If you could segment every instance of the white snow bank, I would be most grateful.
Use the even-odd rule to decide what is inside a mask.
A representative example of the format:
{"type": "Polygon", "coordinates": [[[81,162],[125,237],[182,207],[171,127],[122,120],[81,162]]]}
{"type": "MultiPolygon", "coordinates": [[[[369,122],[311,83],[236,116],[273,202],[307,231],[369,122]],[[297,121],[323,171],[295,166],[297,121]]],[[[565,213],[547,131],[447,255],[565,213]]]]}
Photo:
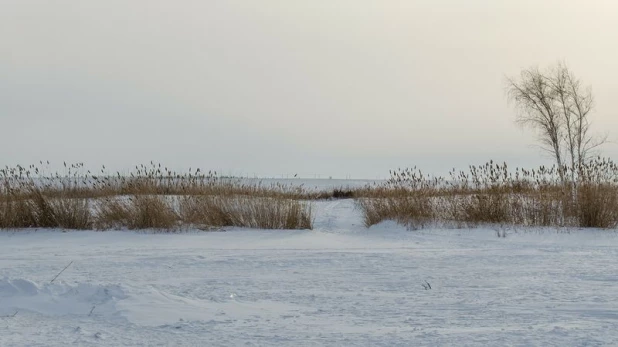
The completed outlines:
{"type": "Polygon", "coordinates": [[[94,306],[99,314],[115,312],[114,306],[117,301],[126,298],[124,291],[119,285],[95,285],[87,283],[82,283],[71,285],[61,282],[55,283],[38,284],[27,279],[18,278],[14,279],[5,278],[0,280],[0,315],[11,315],[18,311],[29,311],[51,316],[60,316],[72,314],[83,315],[88,315],[94,306]]]}
{"type": "Polygon", "coordinates": [[[55,283],[39,284],[26,279],[11,279],[5,278],[0,281],[0,316],[10,316],[18,312],[27,311],[49,316],[64,316],[68,315],[87,316],[123,317],[133,324],[148,326],[161,326],[183,321],[225,322],[232,320],[247,319],[258,317],[266,319],[276,319],[282,316],[295,316],[304,308],[272,301],[249,302],[243,300],[233,293],[222,300],[217,298],[203,299],[185,297],[169,293],[151,286],[140,288],[132,288],[119,285],[97,285],[82,283],[71,285],[64,283],[55,283]]]}

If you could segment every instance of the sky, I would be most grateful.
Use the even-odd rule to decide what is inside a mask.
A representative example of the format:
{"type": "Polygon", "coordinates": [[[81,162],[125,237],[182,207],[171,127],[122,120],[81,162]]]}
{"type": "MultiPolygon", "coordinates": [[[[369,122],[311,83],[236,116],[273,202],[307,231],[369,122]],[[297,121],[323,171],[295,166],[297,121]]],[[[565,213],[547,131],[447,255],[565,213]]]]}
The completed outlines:
{"type": "MultiPolygon", "coordinates": [[[[611,0],[259,0],[117,0],[95,1],[71,0],[0,0],[0,165],[25,165],[49,160],[54,166],[65,161],[122,171],[151,160],[179,170],[198,167],[227,174],[269,177],[323,177],[384,178],[390,169],[413,166],[438,174],[491,160],[508,162],[510,166],[531,167],[552,162],[537,149],[535,133],[514,124],[515,113],[505,96],[505,76],[517,76],[522,69],[565,61],[576,75],[592,87],[596,102],[592,128],[609,135],[610,140],[618,140],[618,112],[614,101],[618,95],[618,44],[618,2],[611,0]]],[[[602,148],[604,156],[617,156],[618,145],[611,143],[602,148]]]]}

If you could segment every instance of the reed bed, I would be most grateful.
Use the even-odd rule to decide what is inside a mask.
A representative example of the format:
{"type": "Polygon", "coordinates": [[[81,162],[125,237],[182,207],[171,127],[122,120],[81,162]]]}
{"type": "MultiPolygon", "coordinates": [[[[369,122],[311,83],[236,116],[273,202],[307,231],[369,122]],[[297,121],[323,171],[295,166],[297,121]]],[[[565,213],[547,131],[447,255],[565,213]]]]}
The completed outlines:
{"type": "Polygon", "coordinates": [[[486,224],[505,224],[527,226],[560,226],[614,228],[618,225],[618,166],[609,159],[597,158],[573,170],[566,167],[541,167],[531,170],[520,169],[510,170],[506,163],[499,164],[492,161],[480,166],[470,166],[467,171],[452,170],[447,177],[432,177],[415,168],[393,170],[389,180],[383,185],[367,191],[356,200],[363,213],[366,226],[370,226],[386,220],[393,220],[414,229],[435,226],[465,227],[486,224]]]}
{"type": "Polygon", "coordinates": [[[208,229],[230,226],[277,229],[312,229],[311,199],[321,198],[324,192],[309,192],[301,187],[282,185],[245,184],[236,178],[222,177],[211,171],[204,173],[199,169],[181,174],[154,163],[136,166],[134,171],[127,174],[108,174],[103,166],[97,174],[85,169],[83,164],[64,164],[65,172],[48,174],[41,161],[40,165],[6,167],[0,170],[0,228],[50,228],[107,230],[112,229],[159,229],[172,231],[195,226],[208,229]]]}
{"type": "Polygon", "coordinates": [[[133,172],[108,174],[104,166],[95,174],[85,169],[83,164],[65,164],[64,172],[50,174],[40,166],[4,168],[0,170],[0,229],[40,228],[87,229],[103,230],[116,229],[157,229],[173,231],[189,228],[210,230],[228,226],[270,229],[312,229],[313,216],[311,201],[321,199],[354,198],[363,213],[365,225],[370,226],[386,220],[393,220],[414,229],[434,226],[455,227],[470,227],[485,224],[503,224],[527,226],[562,226],[612,228],[618,227],[618,166],[609,159],[597,158],[573,170],[566,167],[540,167],[536,169],[509,169],[506,163],[499,164],[492,161],[481,166],[471,166],[465,171],[452,170],[446,177],[433,177],[415,168],[394,170],[384,184],[352,189],[334,189],[330,191],[312,191],[300,186],[278,184],[244,183],[240,179],[219,176],[215,171],[203,172],[199,169],[178,173],[158,164],[138,165],[133,172]]]}

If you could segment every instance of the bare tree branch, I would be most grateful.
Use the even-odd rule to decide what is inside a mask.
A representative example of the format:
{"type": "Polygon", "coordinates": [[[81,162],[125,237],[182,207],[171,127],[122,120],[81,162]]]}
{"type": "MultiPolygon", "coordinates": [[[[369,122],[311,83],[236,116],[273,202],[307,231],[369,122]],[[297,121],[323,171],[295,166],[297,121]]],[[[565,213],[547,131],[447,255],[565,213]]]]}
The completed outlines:
{"type": "MultiPolygon", "coordinates": [[[[594,98],[590,87],[583,87],[581,81],[574,76],[565,63],[559,63],[543,72],[537,68],[531,68],[522,71],[518,79],[507,78],[506,82],[507,98],[517,109],[516,122],[521,125],[532,128],[539,132],[539,141],[542,149],[552,154],[559,168],[568,168],[571,173],[571,180],[575,185],[577,168],[582,166],[590,157],[594,155],[597,148],[607,142],[607,136],[597,136],[591,134],[589,116],[594,108],[594,98]]],[[[561,180],[565,182],[564,172],[561,172],[561,180]]]]}

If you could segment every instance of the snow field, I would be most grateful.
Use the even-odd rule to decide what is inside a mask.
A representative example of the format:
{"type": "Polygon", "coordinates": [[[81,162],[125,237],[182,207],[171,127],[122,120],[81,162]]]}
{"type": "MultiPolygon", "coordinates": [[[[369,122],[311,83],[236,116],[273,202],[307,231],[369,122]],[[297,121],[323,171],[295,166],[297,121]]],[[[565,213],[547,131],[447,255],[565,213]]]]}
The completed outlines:
{"type": "Polygon", "coordinates": [[[0,346],[274,346],[364,345],[369,346],[505,345],[546,346],[591,346],[618,345],[618,236],[614,231],[590,230],[506,230],[507,238],[498,238],[494,229],[408,231],[390,222],[365,229],[352,201],[316,202],[315,231],[286,231],[231,229],[226,232],[167,234],[124,232],[62,232],[55,230],[0,232],[0,325],[0,346]],[[73,260],[73,264],[52,283],[51,279],[73,260]]]}

